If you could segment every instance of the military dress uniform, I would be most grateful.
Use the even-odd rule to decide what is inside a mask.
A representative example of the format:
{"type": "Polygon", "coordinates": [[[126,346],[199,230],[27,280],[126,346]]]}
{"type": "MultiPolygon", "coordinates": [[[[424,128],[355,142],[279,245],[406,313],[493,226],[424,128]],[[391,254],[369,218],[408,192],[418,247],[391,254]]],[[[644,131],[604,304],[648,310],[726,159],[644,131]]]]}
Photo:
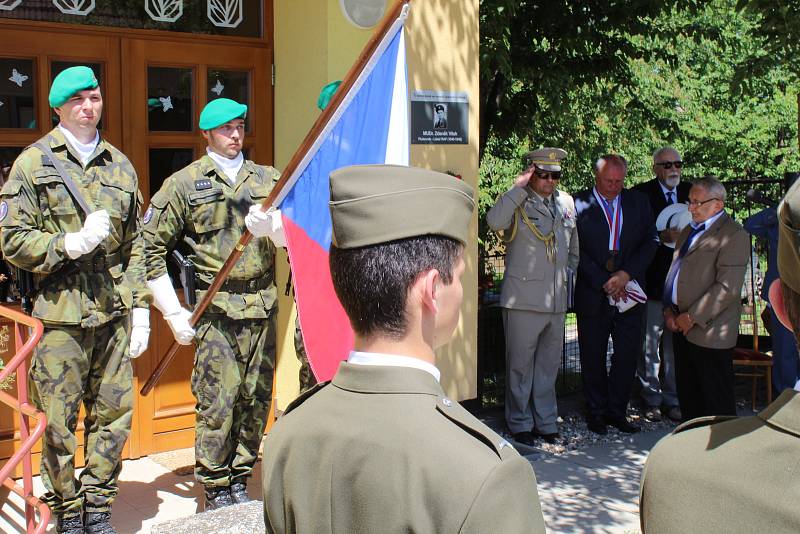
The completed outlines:
{"type": "Polygon", "coordinates": [[[686,422],[657,444],[649,456],[642,475],[640,502],[640,520],[643,534],[662,534],[695,532],[714,533],[795,533],[800,531],[800,483],[800,392],[789,388],[759,414],[750,417],[708,416],[686,422]]]}
{"type": "Polygon", "coordinates": [[[130,338],[129,312],[134,308],[149,308],[149,296],[144,283],[144,249],[138,212],[141,203],[136,172],[127,157],[102,138],[84,167],[59,127],[43,138],[90,204],[107,211],[111,222],[110,234],[94,252],[72,261],[64,250],[65,234],[81,230],[82,213],[50,160],[37,146],[26,149],[16,161],[0,196],[0,242],[6,261],[37,276],[38,280],[32,315],[43,322],[45,331],[35,350],[30,371],[32,400],[48,417],[42,452],[42,476],[47,492],[43,499],[57,515],[79,514],[82,506],[93,512],[107,512],[118,491],[117,477],[121,468],[121,453],[130,431],[133,405],[132,368],[127,350],[130,338]],[[86,463],[78,482],[74,478],[74,456],[77,445],[76,429],[81,401],[86,409],[84,444],[86,463]]]}
{"type": "Polygon", "coordinates": [[[266,532],[321,534],[343,532],[354,534],[379,532],[482,533],[524,533],[545,532],[533,471],[530,463],[507,442],[448,397],[434,377],[421,369],[342,363],[332,383],[320,384],[293,402],[266,438],[263,478],[266,532]]]}
{"type": "MultiPolygon", "coordinates": [[[[494,231],[502,231],[506,246],[505,271],[500,301],[502,307],[506,340],[506,389],[505,412],[507,424],[512,433],[530,432],[535,427],[540,434],[553,434],[557,432],[557,410],[555,384],[562,352],[565,315],[568,305],[568,271],[577,269],[579,248],[574,203],[570,194],[555,190],[549,199],[544,199],[527,186],[523,188],[515,185],[502,195],[487,214],[487,223],[494,231]]],[[[536,167],[561,171],[560,162],[567,154],[561,149],[540,149],[529,154],[529,158],[539,162],[536,167]]]]}
{"type": "MultiPolygon", "coordinates": [[[[275,358],[277,293],[273,278],[275,247],[269,238],[254,238],[244,250],[241,257],[197,324],[195,360],[191,383],[196,400],[195,475],[206,487],[225,487],[248,477],[256,460],[270,403],[275,358]]],[[[145,218],[145,237],[147,245],[147,280],[153,280],[166,274],[166,254],[180,243],[189,249],[186,257],[194,263],[197,277],[197,302],[201,299],[245,230],[245,218],[251,205],[264,202],[280,176],[277,170],[245,160],[232,185],[210,157],[206,155],[166,179],[162,187],[153,197],[145,218]]]]}

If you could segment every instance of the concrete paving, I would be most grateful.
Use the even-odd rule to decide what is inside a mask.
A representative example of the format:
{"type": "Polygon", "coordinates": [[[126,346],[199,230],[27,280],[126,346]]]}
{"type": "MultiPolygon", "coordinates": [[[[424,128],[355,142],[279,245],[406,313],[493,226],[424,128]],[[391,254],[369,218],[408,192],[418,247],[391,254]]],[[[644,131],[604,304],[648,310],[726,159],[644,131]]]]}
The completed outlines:
{"type": "MultiPolygon", "coordinates": [[[[555,457],[530,448],[522,451],[532,462],[538,480],[540,497],[549,533],[639,533],[638,504],[639,480],[642,467],[650,448],[665,434],[665,430],[633,435],[622,443],[600,444],[555,457]]],[[[246,516],[257,522],[261,509],[258,504],[250,505],[233,521],[226,513],[210,512],[189,522],[185,519],[202,511],[202,489],[195,483],[192,475],[178,475],[147,458],[124,462],[120,480],[120,494],[114,506],[112,520],[120,534],[179,532],[177,528],[195,534],[212,533],[259,532],[248,527],[243,530],[246,516]]],[[[0,514],[0,533],[24,533],[24,514],[20,499],[0,487],[0,502],[4,502],[0,514]]],[[[252,498],[260,498],[260,466],[256,467],[254,478],[248,488],[252,498]]],[[[44,493],[39,477],[35,481],[36,495],[44,493]]]]}

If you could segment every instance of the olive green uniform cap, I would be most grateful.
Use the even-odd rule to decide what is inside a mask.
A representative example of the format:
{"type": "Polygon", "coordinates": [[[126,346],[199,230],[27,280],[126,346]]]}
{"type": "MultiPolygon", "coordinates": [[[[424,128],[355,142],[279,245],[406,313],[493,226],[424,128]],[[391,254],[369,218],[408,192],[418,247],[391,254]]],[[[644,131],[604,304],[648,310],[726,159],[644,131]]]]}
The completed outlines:
{"type": "Polygon", "coordinates": [[[99,84],[91,68],[84,66],[74,66],[61,71],[54,79],[49,94],[49,103],[52,108],[56,108],[61,106],[76,93],[83,90],[97,88],[99,84]]]}
{"type": "Polygon", "coordinates": [[[560,148],[548,147],[534,150],[526,154],[526,159],[528,166],[534,163],[538,169],[549,172],[559,172],[562,170],[561,165],[561,161],[567,157],[567,152],[560,148]]]}
{"type": "Polygon", "coordinates": [[[412,167],[389,165],[356,165],[342,168],[330,173],[330,205],[334,245],[341,249],[355,248],[423,235],[439,235],[452,238],[466,244],[468,235],[470,218],[475,205],[472,188],[457,178],[434,171],[412,167]]]}
{"type": "Polygon", "coordinates": [[[199,129],[205,131],[214,129],[234,119],[241,118],[245,118],[248,109],[247,105],[239,103],[233,100],[225,98],[218,98],[208,103],[200,113],[199,124],[199,129]]]}
{"type": "Polygon", "coordinates": [[[796,180],[785,196],[779,207],[779,231],[778,264],[779,274],[781,281],[794,291],[800,294],[800,180],[796,180]]]}

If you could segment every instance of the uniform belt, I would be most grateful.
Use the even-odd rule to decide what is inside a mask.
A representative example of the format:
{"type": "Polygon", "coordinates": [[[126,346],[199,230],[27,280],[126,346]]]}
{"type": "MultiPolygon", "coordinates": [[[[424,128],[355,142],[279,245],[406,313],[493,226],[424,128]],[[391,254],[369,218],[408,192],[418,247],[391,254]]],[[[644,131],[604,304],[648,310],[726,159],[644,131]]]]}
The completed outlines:
{"type": "Polygon", "coordinates": [[[104,252],[100,252],[91,257],[85,258],[84,257],[73,261],[73,265],[71,270],[75,272],[80,271],[87,271],[97,273],[105,272],[107,269],[106,257],[104,252]]]}
{"type": "MultiPolygon", "coordinates": [[[[272,286],[273,281],[271,276],[265,275],[264,277],[247,280],[241,280],[229,279],[224,282],[220,288],[220,291],[232,293],[254,293],[272,286]]],[[[198,290],[207,290],[212,284],[198,278],[196,282],[196,286],[198,290]]]]}

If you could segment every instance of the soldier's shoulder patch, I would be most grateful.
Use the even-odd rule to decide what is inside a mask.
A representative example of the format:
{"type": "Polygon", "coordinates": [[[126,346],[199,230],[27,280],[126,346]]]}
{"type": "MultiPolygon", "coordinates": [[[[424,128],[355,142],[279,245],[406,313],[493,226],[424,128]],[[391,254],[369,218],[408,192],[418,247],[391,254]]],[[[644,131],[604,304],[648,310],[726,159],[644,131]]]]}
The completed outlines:
{"type": "Polygon", "coordinates": [[[204,190],[211,189],[212,185],[212,181],[209,179],[202,179],[200,180],[195,180],[194,183],[195,189],[196,191],[200,191],[204,190]]]}
{"type": "Polygon", "coordinates": [[[146,211],[143,218],[143,222],[144,224],[148,224],[152,218],[153,214],[153,208],[151,205],[146,211]]]}
{"type": "Polygon", "coordinates": [[[6,217],[8,215],[9,209],[7,202],[4,199],[0,204],[0,222],[2,222],[6,217]]]}

